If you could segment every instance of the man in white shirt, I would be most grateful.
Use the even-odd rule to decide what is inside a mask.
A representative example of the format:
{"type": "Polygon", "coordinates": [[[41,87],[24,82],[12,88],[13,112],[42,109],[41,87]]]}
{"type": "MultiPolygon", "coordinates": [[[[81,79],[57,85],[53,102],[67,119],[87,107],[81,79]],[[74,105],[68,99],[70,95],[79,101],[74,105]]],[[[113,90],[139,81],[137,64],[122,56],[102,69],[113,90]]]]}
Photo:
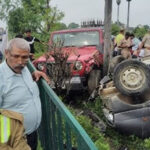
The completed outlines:
{"type": "MultiPolygon", "coordinates": [[[[36,131],[40,124],[41,118],[41,106],[38,87],[36,83],[34,82],[30,73],[27,67],[26,66],[28,62],[29,59],[30,47],[27,41],[23,39],[19,38],[15,38],[10,41],[5,51],[5,56],[6,60],[4,62],[0,64],[0,78],[2,82],[0,82],[0,109],[5,109],[20,113],[22,114],[24,118],[24,122],[25,132],[27,136],[28,142],[28,143],[32,149],[32,150],[36,150],[37,142],[37,136],[35,131],[36,131]]],[[[36,79],[37,79],[37,81],[40,76],[39,74],[36,79]]]]}

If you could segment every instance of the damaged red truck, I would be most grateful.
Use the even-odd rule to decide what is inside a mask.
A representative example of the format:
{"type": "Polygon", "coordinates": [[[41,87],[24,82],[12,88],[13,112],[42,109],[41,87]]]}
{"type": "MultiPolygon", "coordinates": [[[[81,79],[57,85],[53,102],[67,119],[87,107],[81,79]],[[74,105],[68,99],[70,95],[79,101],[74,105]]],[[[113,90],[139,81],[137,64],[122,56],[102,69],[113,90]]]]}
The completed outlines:
{"type": "MultiPolygon", "coordinates": [[[[71,49],[70,50],[74,49],[75,53],[70,53],[69,58],[68,56],[67,63],[69,64],[71,71],[71,78],[67,79],[62,87],[64,89],[66,89],[69,82],[70,86],[69,90],[88,90],[90,94],[99,84],[99,82],[101,78],[102,71],[103,57],[103,29],[99,27],[88,27],[86,28],[78,28],[76,29],[56,31],[52,33],[51,34],[49,43],[51,44],[57,40],[58,39],[63,41],[63,51],[71,49]]],[[[37,69],[40,70],[46,71],[44,67],[43,67],[46,62],[46,61],[45,54],[37,59],[33,62],[37,69]]],[[[55,64],[54,59],[49,59],[47,62],[49,64],[55,64]]]]}

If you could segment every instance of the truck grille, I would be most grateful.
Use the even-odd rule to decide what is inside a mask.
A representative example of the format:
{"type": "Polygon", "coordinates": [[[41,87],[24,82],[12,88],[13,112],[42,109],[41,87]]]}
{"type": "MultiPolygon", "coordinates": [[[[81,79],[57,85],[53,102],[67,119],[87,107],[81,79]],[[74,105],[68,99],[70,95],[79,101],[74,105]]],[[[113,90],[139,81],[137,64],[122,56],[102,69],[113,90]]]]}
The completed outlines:
{"type": "Polygon", "coordinates": [[[52,78],[57,76],[58,78],[59,76],[62,77],[60,76],[66,77],[70,77],[71,69],[71,64],[73,63],[67,63],[63,64],[62,62],[62,64],[58,63],[59,64],[55,63],[47,63],[46,66],[46,71],[48,75],[52,78]]]}

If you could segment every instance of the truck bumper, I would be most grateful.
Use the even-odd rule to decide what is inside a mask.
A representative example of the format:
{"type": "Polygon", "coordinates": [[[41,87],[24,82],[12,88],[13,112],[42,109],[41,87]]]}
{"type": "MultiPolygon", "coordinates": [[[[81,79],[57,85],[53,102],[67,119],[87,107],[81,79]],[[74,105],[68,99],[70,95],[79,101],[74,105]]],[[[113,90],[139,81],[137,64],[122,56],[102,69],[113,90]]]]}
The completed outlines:
{"type": "MultiPolygon", "coordinates": [[[[85,85],[84,87],[85,83],[86,80],[85,77],[75,76],[73,77],[72,77],[69,79],[65,79],[62,84],[61,88],[65,90],[65,89],[71,91],[76,91],[85,89],[85,85]]],[[[55,89],[55,86],[53,81],[51,81],[51,85],[50,83],[51,88],[55,89]]]]}

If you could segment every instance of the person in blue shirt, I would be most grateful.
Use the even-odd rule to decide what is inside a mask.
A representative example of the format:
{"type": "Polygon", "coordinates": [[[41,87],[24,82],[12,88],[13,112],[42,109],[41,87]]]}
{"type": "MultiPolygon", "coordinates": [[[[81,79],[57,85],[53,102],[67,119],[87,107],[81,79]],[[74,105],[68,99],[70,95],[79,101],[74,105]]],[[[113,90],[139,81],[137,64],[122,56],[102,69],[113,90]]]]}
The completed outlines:
{"type": "MultiPolygon", "coordinates": [[[[27,136],[28,143],[30,146],[32,150],[36,150],[37,142],[37,135],[36,131],[40,124],[41,120],[41,106],[38,87],[36,83],[33,79],[27,67],[26,66],[28,62],[29,59],[30,47],[27,41],[23,39],[19,38],[14,38],[9,42],[7,47],[5,51],[5,61],[3,61],[0,65],[0,80],[1,78],[0,87],[0,109],[6,109],[12,111],[17,112],[23,115],[24,119],[24,123],[25,133],[27,136]]],[[[37,71],[33,74],[35,77],[37,81],[41,76],[44,77],[49,83],[47,76],[43,73],[37,71]]]]}
{"type": "Polygon", "coordinates": [[[141,43],[139,39],[135,37],[135,36],[132,32],[130,35],[132,42],[132,50],[133,52],[137,50],[139,47],[140,43],[141,43]]]}

